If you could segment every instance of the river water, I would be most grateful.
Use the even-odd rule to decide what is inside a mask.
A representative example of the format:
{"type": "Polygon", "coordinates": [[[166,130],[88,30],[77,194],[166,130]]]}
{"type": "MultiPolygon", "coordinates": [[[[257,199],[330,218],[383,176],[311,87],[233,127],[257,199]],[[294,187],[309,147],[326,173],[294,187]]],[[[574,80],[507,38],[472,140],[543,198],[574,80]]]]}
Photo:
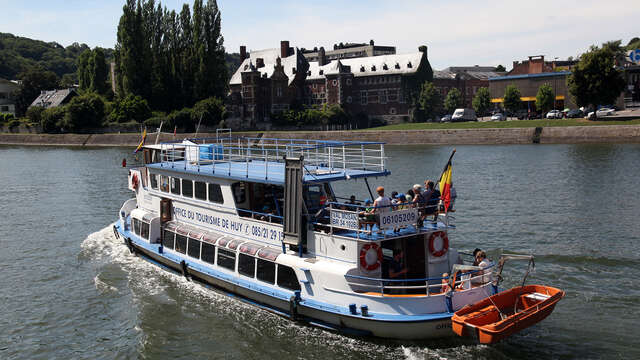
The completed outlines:
{"type": "MultiPolygon", "coordinates": [[[[536,269],[527,283],[542,283],[566,290],[566,295],[551,316],[539,324],[494,346],[478,345],[469,340],[453,338],[433,341],[405,342],[351,337],[300,325],[181,278],[129,254],[127,248],[113,237],[110,226],[115,220],[121,204],[132,195],[126,188],[126,170],[121,167],[122,157],[134,162],[130,148],[100,148],[0,147],[0,274],[0,359],[132,359],[215,358],[226,359],[415,359],[436,358],[501,359],[558,358],[640,358],[640,343],[636,336],[640,319],[640,220],[640,196],[637,188],[640,175],[640,145],[634,144],[578,145],[458,146],[453,163],[453,180],[458,193],[456,229],[450,236],[453,246],[461,249],[486,248],[494,258],[501,251],[536,255],[536,269]]],[[[390,177],[371,180],[371,186],[384,185],[389,190],[406,191],[413,184],[438,177],[452,148],[444,146],[388,146],[390,177]]],[[[338,190],[364,198],[368,193],[362,180],[337,186],[338,190]]],[[[524,263],[507,265],[506,285],[516,285],[523,275],[524,263]]]]}

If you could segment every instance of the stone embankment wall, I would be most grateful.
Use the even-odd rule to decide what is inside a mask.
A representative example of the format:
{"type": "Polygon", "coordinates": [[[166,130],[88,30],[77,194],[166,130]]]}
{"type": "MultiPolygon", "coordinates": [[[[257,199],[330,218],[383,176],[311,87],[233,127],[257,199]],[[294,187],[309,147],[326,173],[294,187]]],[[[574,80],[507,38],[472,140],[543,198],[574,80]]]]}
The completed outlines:
{"type": "MultiPolygon", "coordinates": [[[[571,143],[608,143],[615,142],[622,143],[627,142],[640,143],[640,125],[605,125],[601,126],[489,129],[424,130],[351,131],[279,132],[275,131],[256,133],[246,133],[242,135],[276,138],[336,140],[384,142],[391,145],[424,144],[492,144],[571,143]]],[[[131,133],[121,134],[60,134],[56,135],[48,134],[11,134],[5,133],[0,135],[0,144],[21,145],[89,146],[136,146],[140,140],[140,134],[131,133]]],[[[166,141],[173,140],[173,136],[166,134],[160,136],[159,141],[166,141]]],[[[147,143],[155,142],[156,134],[148,134],[147,143]]],[[[195,134],[179,134],[178,139],[192,136],[195,134]]],[[[215,137],[215,134],[199,134],[199,137],[215,137]]]]}

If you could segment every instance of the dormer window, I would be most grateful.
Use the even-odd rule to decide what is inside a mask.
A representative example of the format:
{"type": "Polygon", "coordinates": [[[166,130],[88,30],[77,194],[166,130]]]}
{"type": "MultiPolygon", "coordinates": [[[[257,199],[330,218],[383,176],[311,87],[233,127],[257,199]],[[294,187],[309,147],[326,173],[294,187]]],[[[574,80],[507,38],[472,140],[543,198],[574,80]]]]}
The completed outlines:
{"type": "Polygon", "coordinates": [[[307,73],[307,76],[311,76],[312,74],[311,70],[310,72],[309,70],[307,73]]]}
{"type": "Polygon", "coordinates": [[[360,68],[360,72],[365,72],[365,70],[364,66],[361,66],[360,68]]]}
{"type": "Polygon", "coordinates": [[[249,65],[245,65],[244,68],[245,72],[249,67],[249,65]]]}
{"type": "Polygon", "coordinates": [[[400,69],[400,67],[399,63],[396,63],[395,65],[395,69],[400,69]]]}
{"type": "Polygon", "coordinates": [[[376,67],[374,64],[371,68],[371,71],[376,71],[376,67]]]}
{"type": "Polygon", "coordinates": [[[388,67],[386,63],[384,64],[383,65],[383,70],[388,70],[388,67]]]}
{"type": "Polygon", "coordinates": [[[325,70],[319,70],[319,74],[322,75],[323,75],[324,71],[325,70]]]}
{"type": "Polygon", "coordinates": [[[412,63],[410,62],[408,62],[407,66],[408,68],[412,68],[412,63]]]}

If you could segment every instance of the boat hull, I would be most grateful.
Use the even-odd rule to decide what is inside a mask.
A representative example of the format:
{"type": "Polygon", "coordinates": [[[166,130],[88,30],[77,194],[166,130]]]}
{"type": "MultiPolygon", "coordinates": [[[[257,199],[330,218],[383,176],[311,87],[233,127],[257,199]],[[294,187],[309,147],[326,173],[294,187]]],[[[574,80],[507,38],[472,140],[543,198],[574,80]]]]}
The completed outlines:
{"type": "Polygon", "coordinates": [[[498,342],[513,334],[538,323],[550,315],[558,302],[565,295],[564,291],[552,287],[540,285],[527,285],[513,288],[499,293],[476,303],[465,307],[456,312],[452,317],[452,330],[460,336],[475,336],[481,344],[492,344],[498,342]]]}
{"type": "Polygon", "coordinates": [[[121,232],[118,227],[118,232],[132,252],[141,256],[156,264],[208,285],[213,286],[224,291],[237,296],[242,300],[258,306],[279,315],[315,326],[334,331],[355,335],[410,340],[439,338],[453,336],[451,318],[452,313],[442,313],[434,314],[426,320],[398,320],[388,321],[364,317],[359,314],[353,316],[326,311],[304,305],[304,301],[293,305],[294,299],[283,299],[267,295],[224,280],[190,267],[183,268],[182,264],[144,246],[121,232]]]}

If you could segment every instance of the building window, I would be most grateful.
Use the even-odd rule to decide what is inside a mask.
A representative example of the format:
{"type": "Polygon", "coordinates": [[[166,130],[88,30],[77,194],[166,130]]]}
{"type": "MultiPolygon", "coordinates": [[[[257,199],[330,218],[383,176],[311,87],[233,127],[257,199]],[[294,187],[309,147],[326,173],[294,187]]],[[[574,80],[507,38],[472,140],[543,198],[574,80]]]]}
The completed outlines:
{"type": "Polygon", "coordinates": [[[399,89],[395,88],[397,89],[389,89],[387,92],[387,101],[390,102],[397,102],[398,100],[398,95],[399,89]]]}
{"type": "Polygon", "coordinates": [[[368,103],[372,103],[374,104],[379,102],[379,95],[378,95],[380,91],[379,91],[373,90],[375,91],[369,91],[368,94],[367,99],[368,103]]]}
{"type": "Polygon", "coordinates": [[[198,259],[200,258],[200,241],[196,239],[189,237],[188,240],[188,255],[191,257],[198,259]]]}
{"type": "Polygon", "coordinates": [[[193,181],[188,179],[182,179],[182,195],[186,197],[192,198],[193,196],[193,181]]]}
{"type": "Polygon", "coordinates": [[[392,106],[389,110],[390,115],[395,115],[396,113],[396,109],[393,107],[392,106]]]}
{"type": "Polygon", "coordinates": [[[334,87],[337,86],[337,82],[338,84],[337,80],[334,80],[333,79],[332,84],[334,87]]]}
{"type": "Polygon", "coordinates": [[[348,78],[347,80],[346,78],[346,84],[347,86],[351,86],[352,84],[352,79],[348,78]]]}
{"type": "Polygon", "coordinates": [[[279,264],[277,268],[277,282],[278,286],[288,289],[293,291],[301,289],[296,275],[294,271],[291,267],[282,265],[279,264]]]}
{"type": "Polygon", "coordinates": [[[367,105],[368,101],[367,92],[366,90],[362,90],[360,93],[361,105],[367,105]]]}
{"type": "Polygon", "coordinates": [[[312,86],[313,89],[316,89],[317,88],[317,84],[314,83],[312,86]]]}
{"type": "Polygon", "coordinates": [[[169,249],[174,249],[174,241],[175,233],[172,232],[168,230],[164,230],[163,235],[162,242],[162,246],[169,249]]]}
{"type": "Polygon", "coordinates": [[[351,102],[352,104],[352,98],[351,96],[347,96],[346,101],[346,102],[350,104],[351,102]]]}
{"type": "Polygon", "coordinates": [[[385,89],[383,89],[378,91],[379,95],[380,103],[382,104],[386,104],[387,102],[387,90],[385,89]]]}
{"type": "Polygon", "coordinates": [[[253,278],[255,275],[255,257],[245,254],[239,254],[238,263],[238,273],[245,276],[253,278]]]}
{"type": "Polygon", "coordinates": [[[222,193],[221,188],[219,184],[210,184],[212,183],[208,184],[209,192],[208,197],[210,202],[218,203],[222,203],[224,202],[222,193]]]}
{"type": "Polygon", "coordinates": [[[215,254],[215,246],[207,243],[202,242],[202,247],[201,260],[205,262],[210,264],[214,264],[215,254]]]}
{"type": "Polygon", "coordinates": [[[231,270],[235,270],[235,259],[236,253],[225,249],[219,248],[218,247],[218,251],[217,262],[218,266],[231,270]]]}
{"type": "Polygon", "coordinates": [[[173,194],[180,195],[180,179],[178,178],[171,177],[170,180],[170,185],[171,193],[173,194]]]}
{"type": "Polygon", "coordinates": [[[278,97],[282,97],[282,88],[283,87],[279,86],[277,87],[276,88],[276,96],[278,97]]]}
{"type": "Polygon", "coordinates": [[[206,187],[206,183],[197,181],[195,183],[195,190],[194,195],[195,193],[195,198],[201,200],[207,200],[206,187]]]}
{"type": "Polygon", "coordinates": [[[276,266],[273,262],[257,258],[257,276],[258,280],[272,284],[276,283],[275,282],[275,270],[276,266]]]}
{"type": "Polygon", "coordinates": [[[175,250],[183,254],[187,253],[186,252],[187,242],[187,237],[183,235],[177,234],[176,233],[175,250]]]}

